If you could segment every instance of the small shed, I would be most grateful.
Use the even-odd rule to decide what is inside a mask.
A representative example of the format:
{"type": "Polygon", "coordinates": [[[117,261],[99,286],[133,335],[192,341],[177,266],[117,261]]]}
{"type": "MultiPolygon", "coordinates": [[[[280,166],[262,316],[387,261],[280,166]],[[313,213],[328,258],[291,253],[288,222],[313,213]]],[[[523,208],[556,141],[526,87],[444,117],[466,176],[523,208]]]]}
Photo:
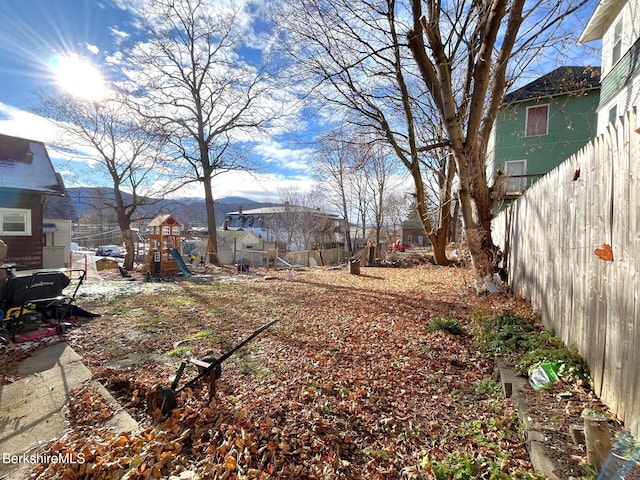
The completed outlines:
{"type": "Polygon", "coordinates": [[[149,271],[154,274],[167,275],[177,274],[180,270],[179,266],[176,262],[175,256],[181,257],[181,235],[182,225],[170,214],[156,216],[148,225],[149,229],[149,271]]]}

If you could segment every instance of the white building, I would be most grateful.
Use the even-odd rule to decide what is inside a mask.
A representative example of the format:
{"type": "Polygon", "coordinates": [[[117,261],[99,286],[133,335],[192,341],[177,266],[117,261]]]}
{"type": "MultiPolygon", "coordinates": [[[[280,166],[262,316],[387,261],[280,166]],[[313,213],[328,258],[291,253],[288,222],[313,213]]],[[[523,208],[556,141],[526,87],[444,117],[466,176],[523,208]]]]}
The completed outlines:
{"type": "Polygon", "coordinates": [[[598,5],[579,39],[579,43],[586,43],[602,39],[602,60],[600,101],[598,108],[598,134],[603,133],[607,126],[617,118],[632,108],[640,106],[640,0],[601,0],[598,5]]]}
{"type": "Polygon", "coordinates": [[[240,207],[238,211],[227,213],[222,226],[224,230],[235,230],[250,231],[256,234],[261,240],[278,243],[279,247],[288,250],[304,250],[311,249],[321,246],[327,246],[341,242],[341,226],[343,222],[339,216],[313,208],[296,206],[286,203],[282,205],[246,210],[240,207]]]}

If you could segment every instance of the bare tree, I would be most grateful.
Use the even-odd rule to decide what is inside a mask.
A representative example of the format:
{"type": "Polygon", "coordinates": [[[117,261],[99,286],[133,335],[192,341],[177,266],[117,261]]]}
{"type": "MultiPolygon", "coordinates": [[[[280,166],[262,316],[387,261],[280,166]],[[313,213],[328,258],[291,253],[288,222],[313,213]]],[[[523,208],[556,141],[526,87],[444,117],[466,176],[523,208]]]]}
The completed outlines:
{"type": "MultiPolygon", "coordinates": [[[[282,38],[294,40],[285,44],[306,72],[312,72],[317,84],[314,89],[326,100],[353,115],[352,121],[379,133],[394,149],[415,182],[416,208],[434,248],[436,263],[448,263],[444,251],[447,228],[443,225],[433,226],[425,195],[425,178],[421,154],[431,149],[442,148],[439,158],[446,185],[451,185],[451,171],[459,176],[459,198],[466,236],[479,279],[494,270],[495,247],[490,234],[492,190],[487,183],[485,161],[491,129],[506,88],[534,59],[551,50],[556,51],[572,35],[562,22],[588,0],[455,0],[448,2],[433,0],[291,0],[287,5],[283,25],[287,28],[282,38]]],[[[443,214],[436,217],[450,222],[451,198],[446,198],[451,188],[439,193],[443,214]]]]}
{"type": "Polygon", "coordinates": [[[397,190],[393,190],[385,193],[384,206],[385,211],[384,222],[384,227],[387,231],[387,237],[395,241],[397,239],[396,234],[403,221],[407,216],[410,210],[406,194],[397,190]]]}
{"type": "Polygon", "coordinates": [[[141,216],[141,207],[158,201],[166,192],[171,190],[169,179],[163,160],[163,138],[154,131],[147,122],[133,112],[123,98],[97,103],[82,100],[67,94],[41,95],[36,111],[56,124],[65,135],[53,144],[71,155],[82,157],[90,163],[91,186],[100,186],[98,179],[105,178],[111,194],[102,196],[101,202],[115,213],[126,250],[124,269],[133,269],[134,253],[134,244],[131,224],[141,216]]]}
{"type": "MultiPolygon", "coordinates": [[[[438,136],[437,125],[432,122],[432,106],[425,87],[421,83],[405,38],[408,27],[398,15],[399,9],[394,0],[337,0],[330,2],[319,0],[293,0],[279,5],[277,20],[282,30],[283,45],[294,59],[302,77],[317,82],[311,88],[324,102],[328,101],[344,120],[375,136],[376,140],[386,142],[409,173],[414,183],[415,204],[426,233],[434,246],[434,258],[437,263],[443,265],[448,263],[445,251],[447,225],[434,224],[428,211],[425,183],[431,184],[432,168],[424,168],[429,164],[425,152],[447,145],[438,136]]],[[[448,186],[453,180],[453,170],[446,168],[448,186]]],[[[446,197],[441,203],[448,204],[446,197]]]]}
{"type": "Polygon", "coordinates": [[[295,189],[288,189],[278,191],[278,201],[282,206],[281,212],[270,220],[269,228],[280,242],[284,244],[287,250],[311,249],[323,246],[330,237],[333,241],[333,230],[336,217],[329,216],[322,210],[321,197],[316,191],[306,192],[295,189]]]}
{"type": "Polygon", "coordinates": [[[351,238],[351,208],[350,193],[348,189],[347,177],[349,176],[351,167],[351,157],[347,143],[334,140],[342,134],[338,130],[322,137],[316,152],[314,165],[316,181],[320,183],[327,193],[328,200],[342,213],[342,226],[346,249],[349,253],[353,254],[353,244],[351,238]]]}
{"type": "MultiPolygon", "coordinates": [[[[202,183],[204,189],[209,238],[215,252],[217,247],[214,195],[211,179],[227,171],[250,168],[241,145],[251,140],[267,122],[280,115],[279,106],[260,101],[272,90],[264,67],[257,67],[243,59],[238,51],[247,39],[245,19],[252,16],[240,6],[231,11],[225,3],[212,0],[158,0],[146,4],[141,14],[148,40],[135,46],[130,53],[131,69],[126,73],[139,98],[139,107],[145,115],[159,122],[177,151],[178,159],[184,161],[190,173],[186,173],[190,181],[202,183]]],[[[214,253],[210,260],[219,265],[218,255],[214,253]]]]}
{"type": "Polygon", "coordinates": [[[392,182],[393,175],[397,170],[394,160],[398,160],[393,155],[380,145],[374,145],[369,154],[369,159],[365,165],[365,174],[367,178],[368,190],[371,200],[370,215],[375,231],[375,242],[376,256],[380,255],[378,250],[381,242],[381,234],[384,225],[386,213],[385,200],[389,191],[395,186],[392,182]]]}
{"type": "Polygon", "coordinates": [[[456,0],[445,3],[434,0],[411,0],[410,16],[412,25],[407,34],[409,45],[424,84],[431,97],[455,162],[460,184],[458,192],[466,237],[476,272],[481,276],[493,273],[496,248],[491,238],[492,190],[487,182],[485,162],[491,131],[511,75],[518,73],[508,70],[511,61],[520,68],[527,66],[537,54],[549,47],[561,37],[561,22],[585,4],[587,0],[534,1],[518,0],[456,0]]]}
{"type": "Polygon", "coordinates": [[[350,254],[354,254],[355,248],[351,233],[351,220],[354,209],[354,197],[352,177],[356,174],[354,169],[358,162],[357,155],[357,147],[350,133],[344,128],[335,128],[321,138],[316,151],[314,164],[316,181],[321,185],[329,202],[342,213],[342,226],[346,249],[350,254]]]}

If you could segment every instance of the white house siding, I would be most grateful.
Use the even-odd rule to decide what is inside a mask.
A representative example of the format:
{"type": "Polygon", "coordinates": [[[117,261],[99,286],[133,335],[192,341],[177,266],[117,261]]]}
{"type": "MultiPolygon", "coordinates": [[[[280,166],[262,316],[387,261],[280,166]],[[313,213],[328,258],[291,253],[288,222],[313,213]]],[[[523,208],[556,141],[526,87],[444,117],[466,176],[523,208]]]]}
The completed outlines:
{"type": "Polygon", "coordinates": [[[618,118],[626,112],[630,110],[633,106],[640,107],[640,75],[636,75],[632,83],[627,85],[624,89],[619,92],[614,98],[598,109],[597,134],[601,135],[605,133],[610,122],[609,115],[610,110],[615,106],[618,113],[618,118]]]}
{"type": "Polygon", "coordinates": [[[614,66],[612,59],[614,40],[614,27],[620,18],[624,17],[623,26],[622,39],[621,58],[640,37],[640,23],[638,20],[640,13],[640,0],[628,0],[622,7],[614,16],[615,9],[612,13],[604,22],[604,34],[602,38],[602,76],[604,79],[614,66]]]}
{"type": "MultiPolygon", "coordinates": [[[[604,85],[607,76],[617,64],[613,60],[613,51],[615,40],[615,26],[622,17],[623,25],[620,58],[622,58],[640,38],[640,0],[629,0],[625,1],[617,0],[602,0],[598,8],[607,5],[607,14],[597,19],[592,17],[591,23],[600,23],[602,30],[602,81],[604,85]]],[[[640,74],[636,76],[609,101],[598,108],[598,123],[597,132],[599,136],[605,132],[610,122],[610,111],[615,105],[618,118],[634,106],[640,105],[640,74]]],[[[592,33],[590,39],[595,39],[598,35],[592,33]]]]}
{"type": "Polygon", "coordinates": [[[50,223],[55,225],[56,231],[52,233],[47,233],[47,245],[43,247],[43,268],[64,268],[69,267],[69,258],[72,233],[72,224],[71,220],[63,219],[43,219],[45,224],[50,223]]]}

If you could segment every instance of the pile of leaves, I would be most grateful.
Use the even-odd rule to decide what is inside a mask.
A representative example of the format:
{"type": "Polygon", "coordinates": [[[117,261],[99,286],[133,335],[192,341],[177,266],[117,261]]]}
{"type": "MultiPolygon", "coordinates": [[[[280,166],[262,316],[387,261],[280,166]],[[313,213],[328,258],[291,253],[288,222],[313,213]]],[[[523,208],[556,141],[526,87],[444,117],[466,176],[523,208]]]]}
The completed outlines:
{"type": "MultiPolygon", "coordinates": [[[[84,307],[104,314],[70,333],[68,339],[83,361],[139,423],[139,432],[111,432],[100,426],[100,402],[83,401],[94,393],[78,392],[69,413],[82,421],[72,421],[73,431],[50,446],[50,451],[82,453],[84,463],[37,465],[32,478],[265,478],[354,479],[433,478],[535,479],[516,412],[508,401],[502,399],[492,358],[477,347],[472,336],[433,327],[432,319],[447,318],[459,331],[473,332],[472,314],[487,314],[522,308],[525,303],[504,295],[479,299],[472,294],[469,271],[425,265],[411,269],[363,268],[362,275],[318,269],[297,273],[294,280],[281,271],[268,279],[247,275],[225,282],[178,282],[163,292],[100,300],[84,307]],[[208,387],[184,390],[178,397],[178,407],[166,415],[147,413],[145,396],[160,385],[169,385],[180,361],[190,356],[220,355],[272,318],[279,322],[224,363],[213,401],[208,403],[208,387]]],[[[195,370],[186,370],[185,379],[195,374],[195,370]]]]}
{"type": "Polygon", "coordinates": [[[115,410],[112,405],[108,402],[95,386],[89,384],[74,390],[71,395],[67,407],[67,416],[72,424],[78,429],[82,427],[98,427],[113,416],[115,410]]]}

